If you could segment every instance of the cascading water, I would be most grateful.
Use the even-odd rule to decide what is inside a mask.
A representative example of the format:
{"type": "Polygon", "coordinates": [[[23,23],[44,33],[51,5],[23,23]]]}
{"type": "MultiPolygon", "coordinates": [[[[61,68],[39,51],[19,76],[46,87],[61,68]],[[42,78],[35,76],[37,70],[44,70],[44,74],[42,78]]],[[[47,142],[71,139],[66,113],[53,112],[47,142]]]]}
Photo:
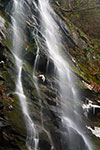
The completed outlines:
{"type": "MultiPolygon", "coordinates": [[[[36,26],[35,31],[33,31],[33,35],[37,48],[36,57],[34,62],[33,73],[33,77],[34,83],[37,93],[39,99],[40,109],[41,123],[41,128],[46,134],[50,142],[51,148],[51,150],[53,150],[54,149],[53,142],[50,134],[49,131],[46,130],[44,126],[43,119],[42,108],[42,104],[40,90],[38,84],[38,80],[37,75],[38,65],[40,57],[40,53],[39,55],[40,51],[40,49],[41,41],[40,43],[41,37],[40,39],[38,34],[42,31],[39,31],[38,26],[37,28],[36,26]]],[[[35,2],[34,0],[33,5],[34,5],[37,10],[38,8],[38,12],[39,10],[38,6],[35,2]]],[[[48,68],[48,63],[47,66],[48,68]]],[[[37,24],[36,22],[35,24],[37,24]]],[[[48,62],[49,64],[49,61],[48,62]]]]}
{"type": "MultiPolygon", "coordinates": [[[[45,40],[45,45],[44,50],[45,48],[45,53],[49,55],[47,57],[52,60],[55,66],[55,70],[57,75],[59,88],[59,92],[61,103],[62,103],[61,108],[61,112],[62,123],[65,128],[67,128],[69,136],[69,143],[67,143],[68,145],[68,150],[90,150],[91,148],[90,144],[88,143],[86,138],[82,133],[79,125],[77,119],[78,113],[75,107],[76,107],[78,97],[77,96],[76,92],[71,76],[72,76],[67,63],[63,57],[62,53],[61,53],[63,45],[62,46],[61,38],[62,40],[61,33],[59,27],[56,22],[54,18],[56,18],[56,14],[53,11],[49,4],[49,1],[47,0],[38,0],[39,4],[39,9],[41,21],[41,33],[45,40]],[[77,133],[77,134],[82,140],[84,144],[84,147],[82,147],[81,143],[77,142],[76,141],[77,145],[76,147],[72,147],[73,142],[74,143],[73,139],[74,139],[75,141],[75,136],[72,140],[70,137],[72,138],[71,131],[72,130],[77,133]],[[71,107],[69,108],[75,111],[71,112],[73,111],[70,112],[68,107],[71,107]],[[64,106],[64,105],[68,105],[68,106],[64,106]],[[70,104],[72,106],[69,106],[70,104]],[[69,98],[70,96],[70,100],[69,98]]],[[[61,149],[64,150],[65,150],[65,147],[62,145],[61,149]]],[[[64,137],[66,138],[67,136],[64,137]]],[[[65,140],[67,139],[63,139],[65,140]]]]}
{"type": "MultiPolygon", "coordinates": [[[[41,45],[42,48],[47,56],[47,66],[46,70],[48,70],[49,62],[51,59],[54,64],[55,68],[55,72],[57,79],[57,83],[59,87],[59,94],[61,102],[60,101],[61,105],[60,112],[61,110],[62,127],[64,127],[67,131],[68,135],[64,136],[65,143],[67,138],[69,138],[69,144],[67,141],[67,147],[65,147],[61,142],[61,150],[66,150],[64,149],[73,150],[90,150],[91,148],[86,138],[83,134],[80,128],[79,123],[77,120],[78,115],[77,106],[76,108],[78,96],[77,98],[77,96],[75,87],[73,83],[72,76],[70,71],[69,66],[65,59],[63,57],[62,51],[63,47],[62,40],[61,31],[56,21],[58,19],[56,15],[50,6],[48,0],[38,0],[38,4],[33,0],[28,1],[22,0],[14,0],[13,12],[12,16],[13,32],[13,52],[15,59],[17,71],[16,90],[16,94],[18,95],[24,116],[27,130],[27,136],[26,145],[28,149],[29,150],[37,150],[38,144],[38,134],[36,129],[34,123],[29,114],[27,99],[24,93],[21,77],[23,65],[23,59],[22,55],[24,47],[24,31],[23,27],[25,26],[26,17],[24,7],[24,3],[27,2],[29,8],[32,3],[34,5],[34,9],[38,11],[40,24],[38,24],[34,16],[33,15],[33,19],[35,23],[34,27],[35,29],[35,25],[39,26],[39,30],[37,27],[36,30],[37,32],[33,34],[37,47],[37,51],[36,58],[34,62],[34,71],[33,76],[34,82],[39,98],[41,97],[35,72],[36,71],[39,59],[39,46],[41,45]],[[80,139],[81,138],[82,143],[77,142],[76,141],[77,145],[76,147],[72,146],[75,141],[74,142],[76,134],[80,139]],[[39,38],[38,32],[40,33],[42,38],[43,38],[43,44],[39,38]],[[85,144],[83,148],[81,144],[85,144]],[[72,134],[72,132],[75,133],[75,134],[72,134]]],[[[44,127],[42,121],[42,127],[45,132],[47,135],[51,143],[51,149],[55,149],[51,136],[47,130],[44,127]]],[[[40,105],[42,105],[41,101],[40,100],[40,105]]],[[[41,121],[42,119],[42,114],[41,116],[41,121]]]]}
{"type": "Polygon", "coordinates": [[[22,28],[24,27],[25,23],[24,5],[24,0],[19,0],[21,1],[14,0],[13,3],[13,12],[12,17],[13,33],[13,56],[14,54],[17,69],[17,73],[16,88],[16,94],[18,95],[22,109],[25,119],[26,126],[27,130],[27,134],[26,145],[28,149],[29,150],[37,150],[38,142],[38,138],[37,131],[36,131],[34,123],[31,118],[29,114],[28,108],[27,99],[24,93],[23,88],[22,82],[21,79],[22,68],[23,66],[22,53],[24,46],[24,41],[23,43],[24,37],[24,32],[22,28]]]}

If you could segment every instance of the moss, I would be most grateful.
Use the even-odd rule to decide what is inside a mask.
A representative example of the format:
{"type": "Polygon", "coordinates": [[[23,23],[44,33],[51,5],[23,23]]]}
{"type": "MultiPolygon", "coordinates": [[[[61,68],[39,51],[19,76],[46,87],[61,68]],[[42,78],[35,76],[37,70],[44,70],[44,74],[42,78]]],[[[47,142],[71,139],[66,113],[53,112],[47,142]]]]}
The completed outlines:
{"type": "Polygon", "coordinates": [[[26,144],[26,141],[22,139],[24,138],[20,136],[17,136],[16,144],[17,144],[20,150],[27,150],[25,142],[26,144]]]}
{"type": "Polygon", "coordinates": [[[30,72],[28,73],[33,74],[33,66],[32,66],[26,61],[24,61],[24,65],[23,68],[24,70],[30,72]]]}
{"type": "Polygon", "coordinates": [[[10,101],[8,96],[6,96],[2,98],[2,102],[3,102],[5,106],[5,110],[4,111],[5,115],[9,118],[9,123],[15,130],[16,131],[19,133],[20,133],[20,130],[22,135],[26,135],[25,126],[24,120],[22,112],[18,98],[16,95],[13,95],[14,99],[14,102],[10,101]],[[13,107],[11,110],[9,107],[9,105],[12,105],[13,107]]]}
{"type": "Polygon", "coordinates": [[[28,50],[31,51],[37,46],[35,45],[37,44],[33,43],[31,45],[30,43],[28,50]]]}

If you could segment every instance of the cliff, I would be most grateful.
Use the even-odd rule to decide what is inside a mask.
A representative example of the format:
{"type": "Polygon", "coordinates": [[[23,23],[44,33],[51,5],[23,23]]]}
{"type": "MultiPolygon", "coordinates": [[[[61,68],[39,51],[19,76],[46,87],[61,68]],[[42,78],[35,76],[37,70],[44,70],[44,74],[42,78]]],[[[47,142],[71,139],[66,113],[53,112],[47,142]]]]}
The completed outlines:
{"type": "MultiPolygon", "coordinates": [[[[34,121],[36,125],[36,129],[38,130],[40,139],[38,149],[45,150],[51,150],[52,138],[55,149],[60,150],[61,147],[60,142],[61,140],[63,144],[66,147],[68,143],[68,137],[66,144],[63,139],[65,130],[61,123],[61,119],[59,115],[60,106],[59,93],[57,95],[58,88],[55,82],[56,75],[54,73],[54,65],[51,59],[49,62],[48,71],[46,71],[48,60],[44,52],[41,49],[37,73],[41,98],[38,94],[32,76],[36,55],[37,47],[32,33],[34,26],[31,21],[32,18],[29,18],[25,27],[25,33],[24,38],[25,42],[25,46],[23,49],[23,59],[24,61],[22,73],[22,81],[26,97],[29,104],[30,115],[34,121]],[[39,75],[43,75],[45,77],[45,81],[42,80],[39,75]],[[42,122],[45,127],[41,126],[41,110],[42,112],[42,122]]],[[[80,102],[78,105],[80,113],[79,119],[81,123],[81,117],[84,122],[82,125],[84,132],[90,139],[95,147],[94,150],[99,150],[100,146],[100,139],[94,135],[90,130],[85,127],[88,126],[94,129],[95,126],[98,127],[100,126],[100,101],[99,103],[100,95],[100,82],[99,84],[100,76],[100,70],[98,66],[100,65],[99,58],[99,50],[94,42],[83,32],[70,21],[65,15],[64,11],[55,3],[51,3],[52,7],[57,14],[57,19],[56,21],[63,34],[63,38],[62,42],[65,47],[64,51],[69,62],[69,66],[73,77],[75,78],[74,83],[77,87],[80,98],[80,102]],[[82,106],[88,102],[92,100],[92,104],[88,110],[84,109],[83,111],[82,106]],[[97,107],[93,108],[95,104],[97,107]],[[95,113],[93,112],[95,108],[95,113]]],[[[15,59],[12,52],[11,38],[12,30],[12,25],[9,11],[12,4],[12,1],[1,0],[0,3],[0,150],[22,150],[26,149],[25,141],[26,139],[26,129],[24,121],[23,115],[17,95],[15,93],[15,83],[17,75],[16,67],[15,63],[15,59]]],[[[75,136],[78,142],[77,133],[73,133],[76,131],[70,130],[75,136]]],[[[72,147],[78,150],[75,142],[72,147]]],[[[82,143],[83,149],[84,150],[84,143],[82,143]]],[[[70,112],[70,106],[69,108],[69,114],[70,112]]]]}

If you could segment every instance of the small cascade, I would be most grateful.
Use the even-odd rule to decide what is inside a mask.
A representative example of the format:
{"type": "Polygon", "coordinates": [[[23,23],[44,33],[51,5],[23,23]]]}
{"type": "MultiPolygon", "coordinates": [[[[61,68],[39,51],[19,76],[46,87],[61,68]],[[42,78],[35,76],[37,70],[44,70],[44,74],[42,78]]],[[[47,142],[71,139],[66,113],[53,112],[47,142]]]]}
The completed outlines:
{"type": "Polygon", "coordinates": [[[88,118],[89,113],[91,112],[91,114],[95,115],[96,113],[96,109],[100,109],[100,106],[95,104],[92,103],[94,102],[90,101],[92,100],[86,99],[86,101],[83,105],[82,107],[84,111],[84,115],[88,118]]]}
{"type": "Polygon", "coordinates": [[[29,114],[28,108],[27,99],[24,93],[23,87],[21,79],[22,69],[23,65],[22,54],[24,46],[24,41],[23,43],[24,36],[24,32],[22,28],[25,24],[24,7],[23,8],[24,2],[25,1],[21,0],[20,1],[14,0],[13,3],[13,12],[12,17],[13,33],[13,56],[14,54],[17,70],[17,76],[16,85],[16,89],[15,93],[17,94],[20,101],[20,102],[24,116],[27,130],[27,134],[26,145],[28,150],[37,150],[38,142],[38,135],[36,130],[35,127],[34,123],[31,118],[29,114]]]}
{"type": "Polygon", "coordinates": [[[46,75],[48,73],[49,63],[49,57],[47,60],[46,71],[46,75]]]}
{"type": "Polygon", "coordinates": [[[34,65],[33,72],[33,76],[34,84],[38,94],[38,95],[40,99],[40,93],[38,85],[38,81],[37,77],[36,72],[38,66],[39,58],[40,57],[39,54],[39,47],[37,45],[37,51],[35,60],[34,65]]]}
{"type": "MultiPolygon", "coordinates": [[[[38,61],[39,53],[38,52],[40,51],[37,50],[37,54],[35,60],[34,67],[33,78],[35,87],[37,91],[37,94],[39,99],[40,109],[41,123],[41,129],[46,133],[51,145],[51,150],[54,150],[53,142],[49,132],[45,129],[43,121],[43,117],[42,108],[42,104],[40,90],[38,84],[38,78],[35,74],[35,73],[37,70],[36,71],[37,67],[35,66],[38,66],[38,61]]],[[[41,76],[41,75],[40,74],[40,76],[41,76]]]]}
{"type": "MultiPolygon", "coordinates": [[[[43,40],[39,37],[38,33],[39,35],[39,31],[42,35],[41,30],[40,32],[37,26],[33,32],[33,36],[37,47],[36,55],[33,68],[33,76],[34,84],[36,89],[39,102],[40,108],[40,114],[41,122],[41,126],[42,132],[43,130],[46,134],[48,138],[51,145],[51,150],[55,149],[54,148],[52,139],[50,134],[49,131],[46,130],[44,126],[43,120],[43,116],[42,109],[43,109],[41,98],[42,100],[41,95],[38,82],[39,78],[42,78],[43,82],[45,81],[44,76],[45,75],[38,74],[38,68],[40,57],[40,52],[41,40],[43,40]]],[[[34,0],[33,4],[38,11],[39,11],[39,10],[38,6],[35,2],[34,0]]],[[[49,60],[48,58],[47,64],[47,68],[46,68],[48,71],[49,60]]]]}

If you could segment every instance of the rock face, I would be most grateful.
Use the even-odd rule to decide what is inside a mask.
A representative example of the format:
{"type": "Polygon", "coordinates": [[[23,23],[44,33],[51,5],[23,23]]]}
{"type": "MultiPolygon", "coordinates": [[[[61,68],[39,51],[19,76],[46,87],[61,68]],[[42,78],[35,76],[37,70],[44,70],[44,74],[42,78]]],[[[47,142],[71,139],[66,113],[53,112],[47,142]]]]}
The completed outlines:
{"type": "MultiPolygon", "coordinates": [[[[72,139],[73,141],[77,139],[82,145],[82,150],[89,150],[83,141],[82,137],[78,135],[76,131],[70,128],[71,134],[71,139],[70,140],[68,134],[70,133],[61,125],[60,110],[60,102],[59,97],[58,86],[55,80],[56,76],[54,72],[54,65],[52,61],[49,61],[48,69],[47,71],[46,67],[48,63],[48,59],[41,49],[40,55],[39,62],[37,70],[37,77],[41,96],[40,98],[38,94],[34,83],[32,74],[36,56],[36,44],[33,37],[31,33],[33,31],[34,27],[31,20],[33,18],[29,18],[27,22],[25,38],[26,42],[26,46],[23,50],[23,57],[24,61],[22,73],[22,81],[25,94],[29,103],[30,115],[36,125],[36,128],[39,133],[39,144],[38,149],[45,150],[51,150],[51,146],[53,146],[55,150],[64,150],[67,148],[69,149],[67,142],[72,139]],[[44,81],[40,78],[40,74],[45,77],[44,81]],[[64,141],[65,137],[67,139],[66,142],[64,141]],[[40,119],[42,114],[42,120],[40,119]]],[[[17,95],[13,92],[15,92],[15,83],[17,74],[16,69],[15,61],[14,57],[12,53],[12,48],[10,39],[8,38],[11,33],[10,29],[11,27],[11,23],[9,14],[5,11],[4,12],[5,8],[9,2],[6,0],[0,0],[0,8],[2,8],[0,12],[0,150],[26,150],[25,140],[26,142],[26,129],[21,108],[19,102],[17,95]]],[[[53,7],[60,17],[57,17],[57,22],[62,31],[64,39],[63,38],[63,43],[67,49],[67,51],[65,50],[66,55],[68,58],[71,66],[73,70],[72,71],[74,77],[78,79],[76,84],[79,89],[81,97],[81,102],[80,100],[79,108],[81,113],[81,117],[85,120],[88,126],[93,126],[97,122],[92,123],[92,115],[94,115],[90,108],[88,116],[91,121],[88,122],[84,114],[85,108],[84,112],[81,108],[82,104],[86,102],[87,98],[93,100],[94,104],[98,105],[96,92],[88,89],[85,85],[90,85],[90,78],[95,79],[92,75],[89,76],[87,72],[88,68],[84,69],[85,65],[82,69],[82,63],[84,62],[79,62],[79,57],[85,55],[86,49],[91,49],[92,44],[85,34],[72,24],[69,20],[65,18],[63,13],[55,4],[53,7]],[[91,97],[88,95],[93,95],[91,97]],[[85,86],[83,83],[84,80],[85,86]],[[62,19],[63,21],[59,20],[62,19]]],[[[93,144],[97,143],[97,148],[94,150],[99,150],[100,145],[99,144],[100,141],[95,142],[95,138],[90,132],[86,130],[85,126],[85,122],[82,127],[83,127],[85,134],[89,134],[94,141],[93,144]]],[[[70,148],[70,150],[80,150],[79,144],[75,142],[70,148]]],[[[99,107],[95,110],[95,114],[98,120],[99,116],[99,112],[100,114],[99,107]]],[[[90,52],[88,54],[90,58],[90,52]]],[[[88,63],[90,65],[90,59],[88,63]]],[[[98,97],[99,99],[99,92],[98,97]]],[[[69,110],[70,113],[70,107],[69,110]]]]}
{"type": "Polygon", "coordinates": [[[96,38],[100,39],[99,38],[100,24],[99,20],[100,20],[99,10],[100,8],[100,2],[98,0],[90,1],[86,0],[84,3],[84,0],[79,0],[81,1],[75,0],[77,1],[72,0],[68,1],[64,0],[60,1],[62,0],[56,0],[57,3],[59,7],[60,7],[64,10],[66,17],[70,19],[74,24],[91,37],[96,38]]]}

